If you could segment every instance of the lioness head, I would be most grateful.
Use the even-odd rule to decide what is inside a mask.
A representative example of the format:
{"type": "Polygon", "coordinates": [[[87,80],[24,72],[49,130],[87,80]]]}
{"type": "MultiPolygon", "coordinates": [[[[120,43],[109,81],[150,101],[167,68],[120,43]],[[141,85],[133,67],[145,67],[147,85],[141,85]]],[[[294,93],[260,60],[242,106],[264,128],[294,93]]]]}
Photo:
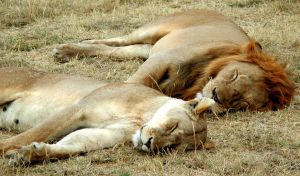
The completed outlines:
{"type": "Polygon", "coordinates": [[[207,125],[206,120],[203,116],[203,113],[215,102],[209,98],[203,98],[201,99],[194,99],[187,102],[178,99],[174,99],[170,100],[157,111],[149,122],[136,131],[134,135],[132,140],[135,147],[140,150],[148,152],[153,151],[158,151],[167,147],[171,147],[182,151],[186,150],[195,149],[202,147],[206,141],[207,133],[207,125]]]}
{"type": "Polygon", "coordinates": [[[241,54],[227,57],[216,61],[212,63],[210,68],[207,72],[208,81],[202,89],[202,93],[204,97],[208,97],[214,99],[216,103],[211,109],[218,114],[229,110],[239,110],[243,109],[254,110],[274,110],[283,108],[289,104],[294,94],[295,87],[292,81],[290,81],[283,67],[279,64],[271,57],[261,52],[253,43],[249,43],[241,52],[241,54]]]}

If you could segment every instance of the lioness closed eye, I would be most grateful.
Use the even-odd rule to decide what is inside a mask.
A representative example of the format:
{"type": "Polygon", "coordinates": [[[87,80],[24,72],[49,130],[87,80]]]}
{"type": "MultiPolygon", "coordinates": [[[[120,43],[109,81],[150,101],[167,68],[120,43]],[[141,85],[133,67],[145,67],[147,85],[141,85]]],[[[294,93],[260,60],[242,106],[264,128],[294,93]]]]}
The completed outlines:
{"type": "Polygon", "coordinates": [[[207,127],[206,120],[202,114],[215,102],[211,99],[207,98],[191,100],[187,102],[182,100],[168,97],[155,90],[142,85],[121,83],[110,84],[81,77],[40,73],[28,70],[16,68],[0,68],[0,128],[9,129],[22,133],[13,137],[0,141],[0,148],[9,160],[9,164],[16,164],[49,158],[61,158],[80,153],[99,149],[112,147],[119,143],[132,142],[137,149],[144,151],[155,151],[170,147],[180,150],[185,150],[202,148],[207,141],[207,127]],[[50,144],[44,142],[55,140],[61,137],[64,137],[56,143],[50,144]]]}
{"type": "Polygon", "coordinates": [[[64,44],[57,46],[54,50],[54,55],[58,61],[63,62],[74,56],[82,57],[87,56],[107,55],[127,59],[138,57],[142,58],[146,60],[135,73],[126,81],[130,83],[140,83],[161,90],[167,95],[181,98],[187,100],[193,99],[197,93],[201,92],[204,97],[212,98],[217,102],[212,109],[217,113],[221,113],[230,109],[241,110],[241,109],[258,110],[272,110],[281,109],[289,105],[295,91],[295,87],[292,81],[288,77],[283,67],[272,57],[264,53],[260,44],[251,39],[245,32],[231,20],[216,12],[209,10],[189,10],[189,11],[178,13],[163,17],[139,28],[128,35],[109,39],[97,40],[86,40],[79,43],[64,44]]]}

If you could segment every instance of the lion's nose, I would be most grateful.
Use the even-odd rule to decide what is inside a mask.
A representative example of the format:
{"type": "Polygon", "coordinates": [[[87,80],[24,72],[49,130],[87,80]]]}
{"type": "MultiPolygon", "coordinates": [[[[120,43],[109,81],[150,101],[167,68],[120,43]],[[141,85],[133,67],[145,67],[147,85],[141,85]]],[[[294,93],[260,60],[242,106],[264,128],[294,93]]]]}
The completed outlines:
{"type": "Polygon", "coordinates": [[[221,104],[221,103],[218,97],[216,90],[218,88],[215,87],[212,91],[212,99],[216,102],[220,104],[221,104]]]}

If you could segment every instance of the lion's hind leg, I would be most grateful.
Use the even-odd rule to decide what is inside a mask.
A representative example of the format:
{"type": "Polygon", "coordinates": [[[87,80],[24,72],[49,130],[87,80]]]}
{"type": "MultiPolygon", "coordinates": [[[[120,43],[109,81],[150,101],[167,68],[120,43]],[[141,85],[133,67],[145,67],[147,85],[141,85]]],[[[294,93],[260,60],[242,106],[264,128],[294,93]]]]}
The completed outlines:
{"type": "Polygon", "coordinates": [[[81,129],[73,132],[68,135],[56,143],[54,144],[48,144],[41,142],[34,142],[28,146],[24,146],[19,149],[8,154],[6,157],[9,157],[9,165],[18,165],[24,163],[28,163],[34,161],[42,161],[48,159],[58,159],[70,157],[70,156],[88,152],[100,149],[113,147],[117,144],[126,142],[125,139],[124,133],[122,130],[110,129],[88,128],[84,128],[86,129],[81,129]]]}

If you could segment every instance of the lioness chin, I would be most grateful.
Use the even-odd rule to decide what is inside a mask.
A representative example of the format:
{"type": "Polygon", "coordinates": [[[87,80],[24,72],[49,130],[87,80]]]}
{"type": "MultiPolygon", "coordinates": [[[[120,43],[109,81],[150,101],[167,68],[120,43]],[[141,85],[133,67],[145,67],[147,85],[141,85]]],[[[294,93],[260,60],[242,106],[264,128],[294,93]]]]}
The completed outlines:
{"type": "Polygon", "coordinates": [[[21,132],[17,135],[0,141],[0,149],[5,156],[9,158],[9,164],[19,164],[39,160],[55,158],[62,158],[81,153],[115,146],[120,143],[133,142],[135,148],[143,151],[152,152],[158,151],[171,146],[180,151],[203,148],[207,142],[207,125],[203,113],[215,102],[208,98],[196,99],[186,102],[182,100],[168,97],[157,91],[142,85],[121,83],[108,83],[75,76],[48,74],[17,68],[0,68],[0,128],[21,132]],[[56,140],[62,138],[58,142],[51,144],[45,142],[56,140]]]}
{"type": "Polygon", "coordinates": [[[113,56],[125,59],[129,59],[138,57],[146,60],[135,73],[126,81],[130,83],[140,83],[153,88],[160,90],[167,95],[188,100],[193,99],[197,93],[201,92],[204,97],[213,98],[216,102],[213,109],[217,114],[231,109],[238,110],[246,109],[251,110],[272,110],[281,109],[288,106],[295,92],[295,88],[294,83],[290,80],[283,67],[272,57],[266,54],[262,49],[261,45],[253,40],[238,26],[233,21],[218,13],[210,10],[190,10],[185,12],[172,14],[161,18],[139,28],[128,35],[109,39],[97,40],[86,40],[79,43],[62,44],[56,47],[53,52],[57,60],[61,62],[66,62],[72,57],[76,56],[80,57],[89,56],[106,55],[113,56]]]}

